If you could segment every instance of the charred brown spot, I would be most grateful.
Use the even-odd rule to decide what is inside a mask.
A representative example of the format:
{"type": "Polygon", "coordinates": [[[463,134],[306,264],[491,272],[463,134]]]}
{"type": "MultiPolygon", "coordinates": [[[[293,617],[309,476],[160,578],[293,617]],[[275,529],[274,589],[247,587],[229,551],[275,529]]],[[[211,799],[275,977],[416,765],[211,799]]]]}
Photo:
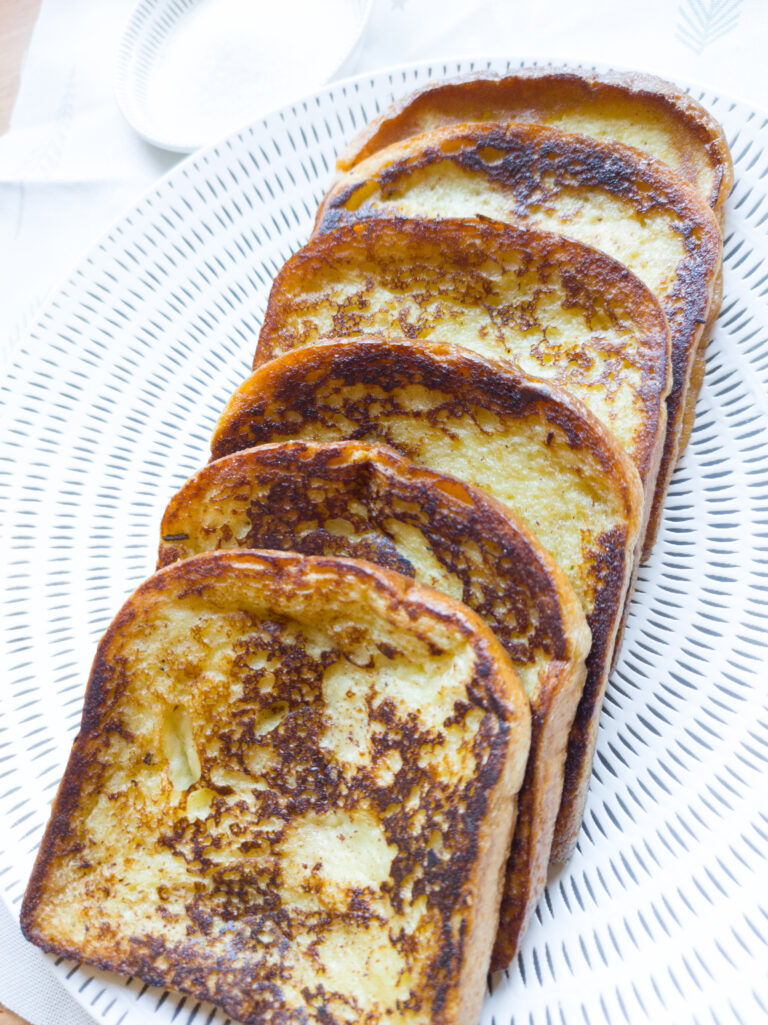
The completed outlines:
{"type": "Polygon", "coordinates": [[[377,1022],[396,995],[401,1003],[438,1000],[455,986],[463,956],[464,934],[454,925],[455,898],[467,889],[483,841],[489,798],[502,777],[512,736],[527,714],[523,692],[515,711],[509,701],[516,682],[491,634],[457,604],[365,563],[247,551],[200,556],[172,566],[140,589],[103,639],[86,699],[88,729],[79,735],[25,901],[22,917],[25,933],[42,947],[214,1002],[240,1021],[281,1023],[295,1013],[317,1023],[377,1022]],[[398,988],[398,973],[368,1002],[338,972],[326,947],[341,931],[361,941],[356,964],[379,936],[391,958],[413,973],[413,984],[398,988]],[[422,714],[420,688],[403,693],[380,674],[379,663],[395,663],[394,681],[415,665],[420,687],[433,658],[438,680],[457,658],[463,675],[436,689],[437,714],[422,714]],[[188,786],[148,753],[162,748],[167,728],[193,737],[200,771],[188,786]],[[341,717],[357,701],[365,756],[358,756],[341,717]],[[462,768],[445,772],[442,753],[450,729],[458,730],[462,768]],[[396,910],[415,908],[429,939],[416,936],[396,910]],[[130,935],[123,924],[127,883],[132,907],[143,906],[130,935]],[[343,865],[357,832],[367,856],[343,865]],[[62,934],[60,916],[68,900],[73,902],[69,936],[62,934]],[[437,860],[425,858],[433,832],[440,837],[437,860]],[[309,842],[319,829],[330,849],[309,842]],[[148,644],[155,647],[152,665],[146,662],[148,644]],[[359,621],[350,608],[368,610],[359,621]]]}

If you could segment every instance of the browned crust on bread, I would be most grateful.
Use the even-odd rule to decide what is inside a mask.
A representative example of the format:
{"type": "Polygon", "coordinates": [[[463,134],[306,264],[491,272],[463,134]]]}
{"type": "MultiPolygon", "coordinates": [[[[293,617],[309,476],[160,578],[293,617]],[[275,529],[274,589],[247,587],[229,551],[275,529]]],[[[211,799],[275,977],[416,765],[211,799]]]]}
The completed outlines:
{"type": "Polygon", "coordinates": [[[379,153],[334,185],[319,209],[316,230],[329,230],[349,220],[381,215],[402,216],[395,193],[406,194],[408,178],[413,173],[447,161],[490,182],[509,196],[509,220],[518,223],[535,219],[538,205],[554,204],[563,189],[595,190],[627,202],[640,218],[659,210],[673,211],[685,251],[665,292],[656,294],[668,318],[671,334],[672,389],[667,399],[667,435],[643,554],[650,552],[661,517],[664,496],[677,461],[683,421],[691,402],[689,392],[691,376],[703,329],[712,312],[720,264],[722,244],[718,223],[710,208],[679,176],[657,161],[642,157],[629,147],[537,125],[478,124],[439,129],[379,153]],[[375,202],[369,189],[373,181],[380,188],[383,202],[375,202]],[[361,188],[366,197],[359,206],[353,196],[361,188]],[[484,158],[486,151],[495,154],[491,163],[484,158]]]}
{"type": "MultiPolygon", "coordinates": [[[[21,909],[23,934],[43,949],[212,1001],[245,1024],[286,1022],[291,1010],[280,1002],[284,982],[280,952],[261,939],[264,919],[252,909],[253,891],[243,896],[242,921],[225,910],[209,915],[204,898],[194,897],[185,942],[169,944],[164,938],[163,916],[158,912],[154,931],[130,933],[123,922],[100,921],[96,897],[83,944],[72,944],[43,925],[57,866],[63,864],[77,876],[99,868],[97,848],[84,847],[89,811],[104,786],[103,797],[112,798],[105,776],[113,754],[111,738],[125,740],[127,756],[145,764],[126,729],[122,702],[129,700],[133,652],[144,644],[146,624],[173,614],[180,604],[243,617],[253,602],[279,623],[288,610],[299,607],[308,617],[332,606],[349,616],[350,592],[374,595],[389,620],[437,653],[442,650],[433,633],[438,623],[470,644],[473,660],[467,707],[476,708],[481,717],[476,739],[477,771],[466,795],[461,821],[454,824],[455,852],[450,861],[422,857],[425,852],[409,850],[400,833],[401,806],[418,776],[419,729],[401,737],[402,750],[415,745],[415,756],[380,794],[355,774],[341,786],[329,771],[318,789],[314,778],[322,769],[316,752],[306,765],[307,779],[289,786],[286,810],[269,800],[262,809],[269,818],[289,822],[295,813],[354,807],[354,793],[380,806],[380,819],[397,851],[392,866],[394,906],[404,897],[398,887],[413,871],[419,857],[428,905],[443,922],[440,945],[430,960],[414,1002],[431,1021],[458,1023],[477,1018],[498,910],[498,880],[509,835],[510,805],[523,773],[529,726],[528,701],[502,648],[481,620],[459,603],[397,575],[359,561],[250,551],[207,553],[168,567],[143,584],[123,607],[99,645],[86,693],[83,717],[21,909]],[[465,917],[462,929],[455,928],[457,906],[465,917]],[[222,932],[211,932],[221,920],[222,932]]],[[[311,746],[320,726],[306,710],[321,677],[309,666],[296,661],[295,652],[284,665],[289,678],[274,689],[297,688],[303,695],[296,708],[307,728],[295,724],[284,733],[280,752],[285,764],[274,771],[278,779],[296,770],[305,739],[311,746]]],[[[189,847],[189,825],[182,815],[172,835],[156,838],[160,846],[198,866],[199,878],[215,882],[209,900],[238,908],[235,864],[217,884],[216,861],[189,847]]],[[[356,995],[330,992],[320,984],[315,991],[304,990],[305,1020],[330,1025],[347,1021],[356,995]],[[334,998],[348,1012],[340,1017],[332,1010],[334,998]]],[[[279,919],[283,942],[290,942],[291,919],[279,919]]],[[[351,913],[354,922],[365,922],[364,902],[351,913]]],[[[381,1019],[360,1011],[356,1020],[370,1024],[381,1019]]],[[[160,702],[170,686],[159,672],[160,702]]],[[[248,857],[242,860],[243,884],[248,874],[248,857]]],[[[424,806],[429,836],[431,805],[424,806]]],[[[225,807],[216,805],[216,822],[225,807]]]]}
{"type": "Polygon", "coordinates": [[[450,342],[450,309],[476,310],[489,334],[515,329],[524,332],[523,344],[541,363],[541,374],[567,390],[571,385],[588,406],[594,388],[610,396],[614,378],[627,364],[639,375],[640,385],[634,392],[642,415],[633,436],[622,438],[648,492],[653,491],[662,454],[665,425],[664,397],[669,393],[669,333],[664,312],[651,292],[621,264],[606,255],[558,235],[487,221],[447,219],[438,221],[376,218],[343,226],[315,238],[286,262],[273,283],[254,359],[254,368],[292,349],[317,341],[322,333],[315,312],[327,304],[318,281],[359,279],[356,296],[333,309],[334,336],[372,333],[381,329],[379,309],[368,294],[379,285],[393,296],[387,312],[393,333],[421,342],[422,338],[450,342]],[[593,338],[592,352],[605,360],[604,372],[596,382],[589,367],[590,352],[556,354],[556,347],[547,337],[547,323],[538,312],[539,301],[549,302],[554,296],[568,312],[579,311],[593,338]],[[488,265],[536,277],[536,288],[505,304],[488,265]],[[622,327],[628,337],[620,354],[612,353],[605,341],[606,324],[622,327]],[[432,324],[426,303],[436,301],[442,305],[442,317],[432,324]]]}
{"type": "MultiPolygon", "coordinates": [[[[347,171],[377,151],[425,131],[451,124],[487,121],[511,121],[534,122],[566,112],[597,113],[606,105],[618,101],[625,105],[630,125],[649,111],[663,119],[677,156],[673,169],[693,185],[716,212],[720,212],[733,184],[733,164],[722,127],[698,102],[672,84],[654,76],[639,73],[581,74],[565,69],[530,69],[503,76],[489,73],[448,81],[435,82],[395,102],[354,137],[336,161],[340,171],[347,171]],[[692,152],[704,154],[711,171],[711,181],[706,184],[692,159],[692,152]]],[[[660,160],[664,157],[653,147],[645,151],[660,160]]]]}
{"type": "MultiPolygon", "coordinates": [[[[319,419],[320,407],[313,404],[321,374],[342,386],[362,384],[394,388],[417,382],[428,391],[443,392],[451,398],[440,409],[463,412],[475,405],[519,420],[536,413],[563,430],[572,448],[586,448],[616,485],[629,510],[637,494],[636,474],[631,469],[628,457],[581,401],[558,388],[526,374],[511,364],[486,359],[457,346],[424,340],[417,347],[405,341],[362,336],[341,344],[328,339],[275,359],[255,371],[231,397],[214,430],[211,446],[211,460],[271,440],[270,434],[290,434],[293,423],[319,419]]],[[[379,425],[368,419],[361,426],[374,429],[379,425]]],[[[435,423],[435,418],[426,413],[425,421],[435,423]]]]}
{"type": "Polygon", "coordinates": [[[713,294],[708,317],[702,329],[700,338],[696,350],[689,383],[678,450],[678,458],[684,452],[689,442],[694,426],[696,410],[696,403],[704,380],[706,369],[706,355],[708,344],[712,337],[719,314],[722,300],[722,283],[723,275],[721,262],[713,288],[713,294]]]}
{"type": "MultiPolygon", "coordinates": [[[[616,622],[616,628],[611,638],[610,652],[604,654],[608,667],[601,677],[590,671],[590,659],[587,660],[587,675],[583,692],[570,730],[561,803],[555,827],[550,857],[551,863],[562,863],[569,860],[576,846],[586,804],[600,716],[594,712],[602,708],[609,672],[612,667],[628,610],[625,603],[616,622]]],[[[596,621],[603,621],[609,613],[606,603],[607,591],[601,590],[595,608],[596,621]]],[[[612,556],[606,555],[600,568],[607,581],[614,578],[619,568],[612,564],[612,556]]],[[[629,602],[637,565],[636,560],[628,581],[626,602],[629,602]]]]}
{"type": "Polygon", "coordinates": [[[589,636],[581,607],[563,572],[512,512],[478,489],[452,478],[414,465],[387,446],[347,442],[287,442],[243,450],[217,460],[198,472],[168,504],[161,527],[160,566],[205,550],[234,547],[276,549],[365,559],[413,578],[416,572],[391,524],[394,520],[420,532],[437,562],[462,585],[462,600],[485,620],[505,648],[518,671],[536,667],[536,683],[522,676],[532,704],[531,754],[520,794],[492,967],[505,967],[513,958],[545,886],[554,826],[561,798],[567,740],[585,678],[589,636]],[[355,533],[329,533],[326,527],[342,521],[355,533]]]}
{"type": "Polygon", "coordinates": [[[532,704],[531,748],[524,781],[518,796],[518,815],[508,862],[506,882],[500,909],[500,925],[491,960],[491,971],[506,969],[515,956],[547,882],[549,865],[552,859],[555,827],[563,796],[563,776],[558,767],[564,765],[571,728],[587,674],[586,665],[578,680],[571,671],[565,675],[563,666],[553,662],[537,701],[532,704]],[[524,866],[523,872],[516,866],[524,866]]]}
{"type": "Polygon", "coordinates": [[[625,513],[601,539],[599,552],[595,551],[588,572],[597,589],[593,603],[584,605],[593,639],[584,694],[569,742],[567,770],[568,790],[562,801],[560,852],[576,843],[571,812],[564,805],[583,805],[588,785],[597,723],[633,563],[632,555],[641,525],[642,491],[636,471],[618,444],[579,401],[504,364],[484,359],[460,348],[424,342],[417,347],[369,340],[340,344],[318,344],[286,354],[257,370],[235,393],[217,425],[212,444],[213,459],[255,445],[301,436],[323,439],[348,436],[392,444],[415,462],[430,465],[430,448],[423,443],[417,451],[400,447],[387,428],[387,412],[397,407],[398,389],[414,385],[438,395],[433,406],[428,403],[412,415],[427,427],[450,432],[444,423],[453,416],[475,418],[478,408],[510,421],[540,416],[565,435],[570,446],[595,460],[604,472],[606,487],[615,489],[625,513]],[[344,417],[359,426],[350,429],[338,423],[338,402],[343,403],[344,417]]]}

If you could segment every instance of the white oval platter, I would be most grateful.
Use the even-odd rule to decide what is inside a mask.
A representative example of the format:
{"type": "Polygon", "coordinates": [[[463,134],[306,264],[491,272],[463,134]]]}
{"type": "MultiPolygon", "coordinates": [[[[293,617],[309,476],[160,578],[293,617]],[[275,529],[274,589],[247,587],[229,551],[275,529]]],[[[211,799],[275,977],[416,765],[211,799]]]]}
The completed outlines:
{"type": "MultiPolygon", "coordinates": [[[[482,1025],[589,1025],[644,1022],[751,1025],[768,1019],[768,680],[766,650],[768,619],[768,232],[766,117],[742,104],[693,88],[725,128],[735,156],[736,184],[726,214],[724,303],[712,344],[692,442],[674,477],[655,554],[641,572],[620,658],[606,698],[587,812],[577,854],[552,880],[515,964],[491,981],[482,1025]]],[[[4,571],[2,641],[5,662],[0,743],[0,887],[16,913],[78,719],[95,642],[125,598],[153,569],[161,513],[169,497],[207,458],[210,433],[229,395],[247,375],[271,280],[284,261],[305,241],[339,149],[359,127],[395,98],[430,80],[488,67],[502,71],[534,60],[426,63],[335,83],[181,163],[120,221],[52,297],[26,343],[15,352],[1,384],[5,426],[0,439],[0,501],[4,571]]],[[[223,1022],[210,1006],[58,959],[49,959],[76,998],[103,1025],[223,1022]]]]}

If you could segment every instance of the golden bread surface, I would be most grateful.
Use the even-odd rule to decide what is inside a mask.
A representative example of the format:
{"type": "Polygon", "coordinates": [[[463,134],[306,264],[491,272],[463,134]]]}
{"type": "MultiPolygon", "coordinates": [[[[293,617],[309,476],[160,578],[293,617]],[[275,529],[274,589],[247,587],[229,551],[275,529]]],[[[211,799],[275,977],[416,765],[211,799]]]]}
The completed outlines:
{"type": "Polygon", "coordinates": [[[546,881],[554,825],[561,799],[567,739],[583,687],[590,634],[579,602],[561,569],[511,513],[475,487],[416,466],[386,446],[343,441],[334,443],[288,442],[243,450],[217,460],[193,476],[171,501],[161,522],[160,566],[204,551],[234,548],[291,550],[309,554],[362,558],[420,581],[464,602],[482,617],[504,646],[532,703],[531,749],[525,781],[518,797],[518,817],[509,858],[493,963],[504,966],[511,962],[546,881]]]}
{"type": "Polygon", "coordinates": [[[342,227],[314,239],[287,262],[274,282],[258,343],[254,366],[326,335],[376,334],[382,337],[428,339],[458,344],[490,358],[511,360],[525,372],[549,381],[577,395],[613,432],[635,462],[645,485],[652,494],[664,439],[666,409],[663,403],[669,389],[669,333],[665,316],[654,296],[622,265],[575,242],[546,233],[469,220],[372,220],[342,227]]]}
{"type": "Polygon", "coordinates": [[[414,464],[386,445],[344,441],[328,442],[297,441],[263,445],[226,456],[204,467],[172,498],[162,519],[158,567],[210,550],[250,548],[296,551],[308,555],[326,555],[364,559],[424,583],[475,609],[504,645],[529,696],[536,697],[553,661],[579,663],[589,651],[590,639],[579,602],[562,570],[510,510],[469,484],[414,464]]]}
{"type": "Polygon", "coordinates": [[[86,696],[83,719],[21,911],[25,935],[45,949],[212,1001],[245,1023],[463,1023],[477,1018],[498,914],[499,886],[528,750],[530,718],[527,698],[500,644],[473,613],[445,596],[364,562],[267,552],[215,552],[172,565],[147,581],[125,605],[99,645],[86,696]]]}
{"type": "Polygon", "coordinates": [[[511,508],[544,545],[568,577],[584,609],[593,636],[585,688],[570,736],[564,795],[555,838],[561,852],[574,843],[586,795],[599,711],[632,569],[634,548],[640,531],[643,500],[639,475],[619,444],[579,401],[507,364],[486,360],[462,348],[425,342],[417,345],[369,340],[340,344],[318,344],[291,352],[261,367],[234,393],[215,430],[212,446],[213,459],[256,445],[293,439],[325,441],[344,439],[381,442],[392,446],[410,459],[439,473],[448,473],[485,490],[511,508]]]}
{"type": "Polygon", "coordinates": [[[722,246],[719,225],[707,202],[667,167],[618,143],[604,142],[546,126],[478,124],[442,128],[378,152],[339,180],[322,203],[315,226],[318,233],[364,217],[484,217],[560,233],[606,253],[627,266],[658,298],[670,323],[673,384],[667,400],[667,433],[646,552],[656,533],[666,489],[678,457],[686,411],[692,409],[696,400],[694,369],[698,349],[719,296],[722,246]]]}
{"type": "Polygon", "coordinates": [[[564,69],[525,69],[510,75],[483,74],[467,78],[433,83],[395,102],[361,130],[341,154],[336,165],[344,172],[381,149],[421,133],[452,124],[487,122],[523,122],[545,124],[597,138],[622,142],[664,162],[694,186],[705,201],[719,214],[733,184],[733,167],[729,148],[721,126],[697,101],[673,85],[656,77],[637,73],[581,74],[564,69]]]}

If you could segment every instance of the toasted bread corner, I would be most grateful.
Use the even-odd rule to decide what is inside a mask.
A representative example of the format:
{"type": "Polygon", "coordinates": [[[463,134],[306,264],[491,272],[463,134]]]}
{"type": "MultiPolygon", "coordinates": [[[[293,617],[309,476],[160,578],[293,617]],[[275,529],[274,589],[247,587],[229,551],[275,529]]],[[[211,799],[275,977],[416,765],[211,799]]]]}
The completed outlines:
{"type": "Polygon", "coordinates": [[[213,552],[171,565],[146,582],[123,607],[99,646],[86,696],[83,719],[23,903],[21,919],[26,937],[49,951],[212,1001],[243,1023],[281,1022],[293,1014],[324,1025],[357,1021],[459,1023],[477,1018],[495,929],[502,873],[528,750],[530,722],[529,702],[500,644],[474,613],[439,593],[364,562],[266,552],[213,552]]]}

